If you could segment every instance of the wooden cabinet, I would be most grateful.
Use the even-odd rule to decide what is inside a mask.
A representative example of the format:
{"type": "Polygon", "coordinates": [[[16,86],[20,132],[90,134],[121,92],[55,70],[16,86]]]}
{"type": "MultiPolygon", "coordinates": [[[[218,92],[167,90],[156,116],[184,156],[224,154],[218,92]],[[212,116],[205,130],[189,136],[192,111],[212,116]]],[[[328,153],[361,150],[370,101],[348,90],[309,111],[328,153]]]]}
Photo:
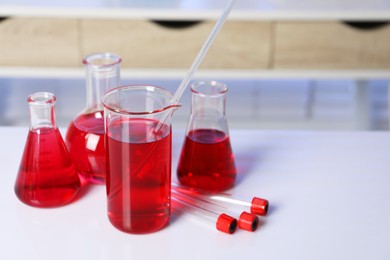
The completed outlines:
{"type": "MultiPolygon", "coordinates": [[[[190,65],[214,25],[214,21],[203,21],[184,28],[170,28],[148,20],[100,19],[10,18],[0,21],[0,66],[52,67],[69,68],[80,67],[82,58],[89,53],[106,51],[118,53],[123,59],[123,68],[140,69],[187,69],[190,65]]],[[[390,68],[390,25],[371,30],[358,30],[340,22],[259,21],[227,21],[201,65],[201,69],[230,70],[244,70],[315,69],[341,70],[348,69],[385,69],[390,68]]]]}
{"type": "MultiPolygon", "coordinates": [[[[191,64],[214,25],[214,22],[207,21],[196,23],[191,26],[182,28],[170,28],[147,20],[80,20],[81,42],[81,53],[86,54],[93,52],[108,51],[115,52],[123,56],[123,66],[133,68],[189,68],[191,64]]],[[[234,21],[225,23],[202,63],[200,68],[215,69],[264,69],[269,67],[269,59],[271,31],[271,23],[267,22],[234,21]]]]}
{"type": "Polygon", "coordinates": [[[274,37],[275,37],[274,48],[274,68],[279,69],[283,68],[304,69],[351,69],[390,68],[390,27],[389,25],[374,29],[366,30],[360,30],[338,22],[279,22],[275,24],[274,37]]]}
{"type": "Polygon", "coordinates": [[[79,38],[78,21],[74,19],[60,19],[38,18],[11,18],[0,21],[0,66],[17,66],[40,67],[73,67],[77,66],[81,63],[79,47],[80,42],[79,38]]]}

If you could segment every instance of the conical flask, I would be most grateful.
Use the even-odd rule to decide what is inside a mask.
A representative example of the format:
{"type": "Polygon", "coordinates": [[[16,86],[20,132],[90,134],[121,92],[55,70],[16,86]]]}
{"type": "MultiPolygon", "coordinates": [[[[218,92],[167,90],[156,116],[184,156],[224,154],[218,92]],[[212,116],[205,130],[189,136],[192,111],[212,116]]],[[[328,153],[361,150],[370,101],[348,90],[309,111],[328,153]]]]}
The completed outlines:
{"type": "Polygon", "coordinates": [[[114,88],[119,86],[120,76],[120,68],[121,58],[115,54],[107,53],[97,53],[86,56],[82,62],[85,66],[86,76],[87,103],[85,109],[73,119],[68,128],[65,141],[73,160],[76,168],[80,175],[90,183],[103,184],[106,178],[106,152],[104,146],[104,124],[103,107],[101,99],[105,93],[114,88]]]}
{"type": "Polygon", "coordinates": [[[225,84],[215,81],[209,81],[207,82],[197,82],[191,86],[192,95],[191,104],[191,115],[187,126],[186,135],[179,161],[177,172],[178,179],[181,184],[209,191],[220,191],[225,190],[233,186],[236,178],[236,171],[233,152],[231,147],[225,110],[226,97],[227,88],[225,84]]]}
{"type": "Polygon", "coordinates": [[[80,188],[80,180],[55,121],[55,110],[54,112],[56,98],[53,94],[46,92],[39,92],[29,96],[27,101],[29,105],[31,123],[20,166],[15,185],[15,192],[19,200],[31,206],[40,207],[55,207],[64,205],[73,201],[76,197],[80,188]]]}

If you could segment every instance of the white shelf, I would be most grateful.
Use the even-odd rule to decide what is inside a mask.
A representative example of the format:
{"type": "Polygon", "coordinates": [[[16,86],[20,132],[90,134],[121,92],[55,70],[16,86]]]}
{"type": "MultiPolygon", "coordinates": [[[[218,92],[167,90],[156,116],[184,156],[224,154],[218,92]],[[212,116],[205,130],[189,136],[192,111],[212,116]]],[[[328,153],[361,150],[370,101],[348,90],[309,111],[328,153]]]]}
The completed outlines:
{"type": "MultiPolygon", "coordinates": [[[[195,74],[195,78],[205,78],[244,79],[281,79],[285,78],[292,79],[374,79],[390,79],[390,69],[375,69],[371,70],[365,69],[335,70],[284,70],[278,69],[276,70],[200,70],[195,74]]],[[[84,68],[59,68],[15,67],[0,67],[0,77],[38,78],[84,78],[84,68]]],[[[121,69],[121,75],[124,78],[139,79],[179,79],[183,78],[187,70],[183,69],[166,69],[157,68],[153,69],[121,69]]]]}
{"type": "MultiPolygon", "coordinates": [[[[79,18],[96,18],[174,20],[195,20],[216,19],[226,4],[227,0],[145,0],[89,0],[83,1],[73,0],[61,1],[39,0],[0,0],[0,16],[58,17],[79,18]]],[[[235,20],[354,20],[390,20],[390,2],[385,0],[290,0],[239,0],[235,5],[228,19],[235,20]]]]}

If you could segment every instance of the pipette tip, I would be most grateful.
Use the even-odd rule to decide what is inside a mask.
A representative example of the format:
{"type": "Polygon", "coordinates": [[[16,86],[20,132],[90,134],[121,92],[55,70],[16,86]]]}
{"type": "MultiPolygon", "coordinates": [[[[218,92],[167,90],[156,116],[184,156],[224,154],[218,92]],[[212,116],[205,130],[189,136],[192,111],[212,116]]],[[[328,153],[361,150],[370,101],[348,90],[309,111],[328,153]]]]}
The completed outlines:
{"type": "Polygon", "coordinates": [[[257,228],[259,223],[259,219],[258,218],[255,214],[246,212],[245,211],[241,213],[241,214],[238,221],[238,227],[241,229],[248,231],[255,231],[257,228]]]}
{"type": "Polygon", "coordinates": [[[250,208],[251,213],[258,215],[264,216],[267,215],[268,209],[268,204],[269,206],[268,200],[262,199],[263,198],[254,197],[251,203],[251,210],[250,208]]]}
{"type": "Polygon", "coordinates": [[[236,231],[237,225],[237,220],[234,218],[226,214],[220,214],[217,220],[216,226],[217,230],[230,234],[232,234],[236,231]]]}

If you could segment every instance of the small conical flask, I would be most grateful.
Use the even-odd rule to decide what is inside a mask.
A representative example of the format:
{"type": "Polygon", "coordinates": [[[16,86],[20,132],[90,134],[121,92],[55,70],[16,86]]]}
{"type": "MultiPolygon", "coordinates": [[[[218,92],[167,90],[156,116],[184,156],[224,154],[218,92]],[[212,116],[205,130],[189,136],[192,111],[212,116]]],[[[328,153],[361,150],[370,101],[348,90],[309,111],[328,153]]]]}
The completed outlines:
{"type": "Polygon", "coordinates": [[[106,177],[106,151],[104,145],[104,120],[103,107],[101,99],[105,93],[114,88],[119,86],[120,76],[120,68],[121,58],[115,54],[107,53],[95,53],[85,57],[83,61],[86,73],[86,89],[87,99],[86,108],[73,119],[68,128],[65,140],[67,146],[73,160],[76,168],[80,175],[90,183],[104,184],[106,177]]]}
{"type": "Polygon", "coordinates": [[[44,208],[61,206],[72,202],[77,196],[81,186],[80,180],[55,121],[55,104],[56,98],[52,93],[44,92],[39,92],[28,96],[28,101],[30,112],[30,127],[15,185],[15,192],[20,201],[31,206],[40,207],[44,208]]]}
{"type": "Polygon", "coordinates": [[[191,104],[191,115],[187,126],[186,135],[179,161],[177,172],[178,179],[182,185],[198,188],[209,191],[220,191],[225,190],[233,186],[236,178],[236,171],[234,159],[234,155],[232,151],[228,130],[227,120],[225,116],[225,99],[227,88],[225,84],[215,81],[209,81],[207,82],[197,82],[191,86],[192,95],[191,104]]]}

